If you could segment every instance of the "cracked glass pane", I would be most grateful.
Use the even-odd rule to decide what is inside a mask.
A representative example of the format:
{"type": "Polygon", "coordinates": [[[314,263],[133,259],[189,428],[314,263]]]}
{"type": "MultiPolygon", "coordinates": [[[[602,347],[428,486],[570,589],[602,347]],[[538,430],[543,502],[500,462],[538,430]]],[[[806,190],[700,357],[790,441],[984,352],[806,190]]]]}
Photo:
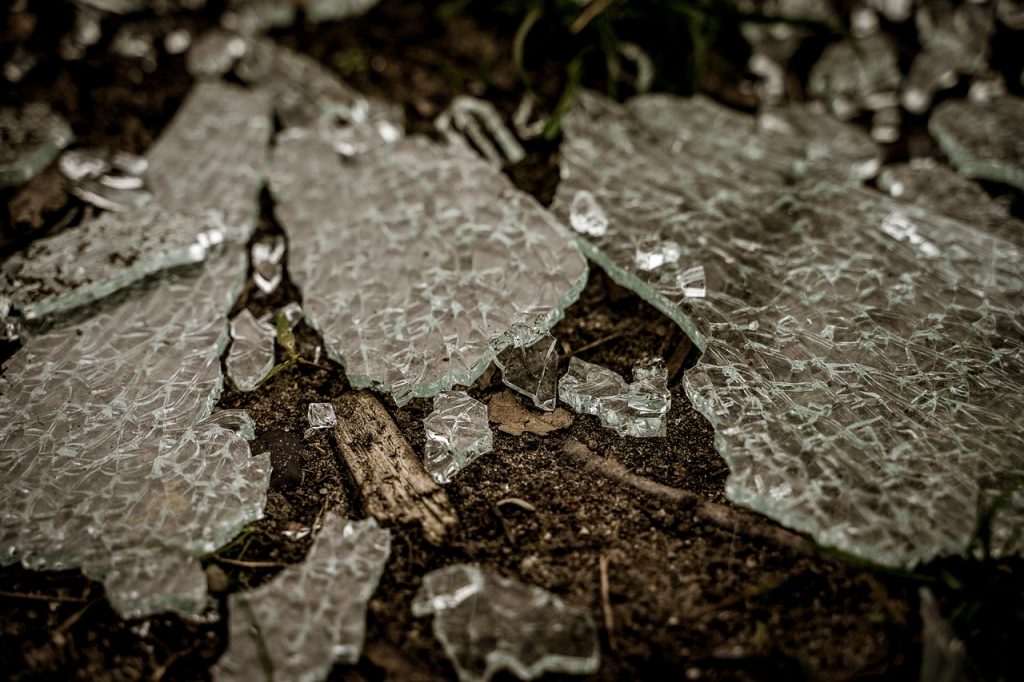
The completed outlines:
{"type": "Polygon", "coordinates": [[[430,397],[457,384],[471,385],[498,352],[513,342],[505,333],[512,328],[526,328],[535,339],[546,332],[578,296],[587,277],[587,264],[565,229],[531,197],[520,192],[491,165],[462,149],[441,147],[421,137],[408,138],[343,163],[330,145],[312,131],[294,130],[278,136],[271,172],[276,214],[290,240],[288,271],[303,294],[305,318],[322,334],[329,357],[345,365],[349,380],[355,388],[375,387],[391,393],[399,406],[414,397],[430,397]]]}
{"type": "MultiPolygon", "coordinates": [[[[979,228],[840,180],[847,174],[792,176],[793,158],[754,157],[749,150],[766,147],[741,135],[706,136],[703,117],[687,117],[685,105],[651,121],[643,98],[624,107],[587,93],[565,119],[556,213],[568,217],[576,192],[591,191],[610,220],[605,236],[576,236],[583,249],[619,283],[629,287],[677,322],[704,352],[700,363],[685,374],[686,393],[717,429],[716,444],[731,470],[726,492],[732,500],[813,536],[817,541],[887,565],[907,565],[965,548],[974,530],[978,508],[1024,477],[1024,427],[1018,417],[1024,409],[1019,303],[1024,292],[1020,250],[979,228]],[[679,278],[635,267],[636,241],[653,233],[678,243],[680,267],[703,266],[705,297],[687,297],[679,278]]],[[[1024,521],[1024,494],[1017,494],[996,516],[995,539],[1000,552],[1020,551],[1009,532],[1024,521]]]]}
{"type": "Polygon", "coordinates": [[[457,564],[433,571],[424,577],[422,586],[412,603],[413,614],[419,617],[433,615],[433,629],[462,682],[484,682],[505,669],[521,679],[531,680],[545,673],[590,674],[597,672],[600,662],[600,652],[595,625],[588,610],[565,604],[560,598],[541,588],[515,581],[471,565],[457,564]]]}
{"type": "Polygon", "coordinates": [[[559,362],[558,343],[553,336],[547,334],[529,344],[514,344],[495,357],[495,364],[501,369],[503,384],[530,398],[535,406],[546,411],[551,411],[555,409],[557,399],[558,367],[559,362]]]}
{"type": "Polygon", "coordinates": [[[367,603],[376,589],[390,552],[390,531],[379,528],[375,520],[349,521],[329,512],[304,562],[286,568],[267,583],[253,590],[232,593],[228,599],[230,640],[226,651],[211,671],[213,679],[219,682],[265,680],[324,680],[335,663],[352,664],[359,659],[365,636],[367,603]]]}
{"type": "Polygon", "coordinates": [[[183,216],[152,206],[130,214],[104,213],[74,228],[34,242],[23,251],[12,255],[2,267],[4,277],[0,282],[0,293],[5,294],[26,319],[35,320],[61,313],[105,297],[162,270],[202,262],[206,257],[207,249],[222,242],[220,221],[214,216],[183,216]]]}
{"type": "Polygon", "coordinates": [[[484,454],[492,451],[492,434],[489,428],[487,406],[462,391],[445,391],[436,396],[433,401],[433,410],[423,422],[426,436],[424,450],[424,467],[436,482],[444,484],[449,482],[463,469],[484,454]]]}
{"type": "Polygon", "coordinates": [[[240,392],[249,392],[254,390],[273,368],[275,363],[275,353],[276,327],[256,319],[248,309],[244,309],[231,321],[230,330],[232,341],[225,365],[229,378],[240,392]]]}
{"type": "Polygon", "coordinates": [[[308,407],[307,418],[311,428],[316,429],[321,429],[330,428],[336,425],[337,419],[333,407],[330,403],[310,403],[308,407]]]}
{"type": "Polygon", "coordinates": [[[634,368],[634,381],[628,385],[619,374],[597,365],[572,357],[568,371],[558,382],[559,398],[579,413],[597,416],[603,426],[614,430],[621,436],[646,437],[665,437],[667,428],[665,417],[671,405],[671,395],[667,387],[667,370],[658,362],[642,363],[634,368]]]}
{"type": "Polygon", "coordinates": [[[23,184],[46,168],[73,139],[73,133],[67,121],[43,102],[35,102],[19,107],[0,107],[0,188],[23,184]]]}
{"type": "Polygon", "coordinates": [[[283,278],[283,266],[282,262],[286,248],[285,239],[279,235],[274,236],[254,242],[251,249],[251,262],[253,273],[253,283],[265,294],[272,294],[280,284],[283,278]]]}
{"type": "Polygon", "coordinates": [[[982,102],[973,102],[966,100],[949,100],[936,107],[929,120],[928,128],[955,167],[967,177],[1004,183],[1024,190],[1024,138],[1019,133],[1019,124],[1024,118],[1024,99],[1009,96],[982,102]]]}

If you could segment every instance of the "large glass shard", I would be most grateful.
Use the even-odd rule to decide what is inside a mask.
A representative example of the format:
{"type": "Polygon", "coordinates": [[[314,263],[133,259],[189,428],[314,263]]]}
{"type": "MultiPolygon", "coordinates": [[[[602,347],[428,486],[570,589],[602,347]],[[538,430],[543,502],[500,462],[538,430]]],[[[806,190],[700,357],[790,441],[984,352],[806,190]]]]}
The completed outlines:
{"type": "Polygon", "coordinates": [[[329,512],[306,558],[302,563],[286,568],[266,584],[250,591],[232,593],[228,600],[230,616],[228,648],[210,672],[217,682],[266,680],[301,680],[309,682],[326,679],[334,663],[353,664],[358,660],[363,646],[367,605],[378,584],[390,552],[390,531],[379,528],[375,519],[349,521],[329,512]]]}
{"type": "Polygon", "coordinates": [[[973,102],[965,100],[951,100],[942,103],[934,110],[928,124],[929,131],[936,138],[954,166],[967,177],[1001,182],[1024,190],[1024,138],[1020,134],[1020,123],[1024,118],[1024,99],[1009,96],[982,102],[973,102]]]}
{"type": "Polygon", "coordinates": [[[671,394],[667,387],[667,371],[659,362],[643,363],[634,368],[634,381],[627,385],[620,375],[603,367],[572,357],[567,373],[558,382],[559,398],[579,413],[597,416],[604,427],[613,429],[621,436],[646,437],[665,437],[667,429],[665,418],[671,404],[671,394]]]}
{"type": "Polygon", "coordinates": [[[243,392],[252,392],[273,368],[275,361],[274,348],[277,330],[269,324],[257,320],[248,309],[244,309],[231,321],[230,330],[232,343],[225,363],[228,375],[237,389],[243,392]]]}
{"type": "Polygon", "coordinates": [[[878,108],[879,103],[892,104],[901,79],[895,47],[884,34],[879,33],[857,41],[844,40],[828,46],[811,70],[808,83],[808,93],[826,102],[835,115],[844,119],[851,118],[861,110],[878,108]]]}
{"type": "Polygon", "coordinates": [[[200,262],[206,257],[207,249],[223,240],[220,223],[215,216],[183,216],[152,206],[131,214],[103,213],[77,227],[34,242],[23,251],[12,255],[2,266],[4,276],[0,283],[0,294],[6,294],[26,319],[35,320],[63,312],[105,297],[162,270],[200,262]]]}
{"type": "Polygon", "coordinates": [[[416,136],[342,163],[327,141],[312,131],[294,130],[278,136],[273,163],[271,189],[276,199],[275,212],[289,238],[288,268],[292,279],[302,290],[306,319],[322,334],[329,357],[343,363],[354,388],[375,387],[390,392],[400,406],[413,397],[430,397],[457,384],[471,385],[498,352],[511,343],[506,331],[525,327],[535,339],[549,330],[578,295],[587,277],[587,264],[564,227],[528,196],[515,189],[497,169],[464,150],[441,147],[416,136]]]}
{"type": "Polygon", "coordinates": [[[278,234],[266,239],[262,239],[253,243],[251,250],[251,262],[253,274],[253,282],[264,294],[272,294],[280,284],[283,278],[283,266],[282,261],[286,248],[286,244],[284,238],[278,234]]]}
{"type": "Polygon", "coordinates": [[[445,391],[434,397],[433,410],[424,421],[426,437],[424,452],[424,467],[437,483],[448,483],[459,472],[481,456],[492,450],[492,434],[489,427],[487,409],[485,405],[462,391],[445,391]]]}
{"type": "Polygon", "coordinates": [[[73,139],[73,133],[67,121],[43,102],[35,102],[19,107],[0,107],[0,187],[8,187],[23,184],[46,168],[73,139]]]}
{"type": "Polygon", "coordinates": [[[217,81],[203,81],[194,87],[168,127],[146,155],[149,162],[147,180],[156,199],[165,208],[186,213],[201,211],[218,211],[222,218],[226,239],[247,241],[256,225],[259,192],[265,178],[266,156],[272,127],[268,95],[217,81]]]}
{"type": "Polygon", "coordinates": [[[528,344],[512,345],[495,357],[495,364],[501,369],[503,384],[530,398],[535,406],[543,410],[552,411],[556,407],[559,357],[557,340],[549,333],[539,339],[528,344]]]}
{"type": "Polygon", "coordinates": [[[965,74],[974,74],[985,70],[988,65],[991,37],[996,25],[992,8],[969,2],[956,5],[949,0],[931,0],[920,5],[915,17],[919,40],[926,51],[942,51],[950,56],[958,71],[965,74]]]}
{"type": "Polygon", "coordinates": [[[593,674],[599,669],[600,653],[596,628],[588,610],[568,605],[556,596],[540,588],[509,579],[474,566],[457,564],[427,573],[412,605],[412,612],[419,617],[433,615],[433,630],[452,663],[461,682],[485,682],[501,671],[508,671],[525,681],[546,673],[593,674]]]}
{"type": "MultiPolygon", "coordinates": [[[[1024,286],[1020,250],[971,224],[962,222],[819,173],[793,174],[798,165],[780,153],[757,159],[749,151],[766,145],[741,134],[708,136],[706,116],[688,116],[685,104],[649,120],[645,96],[625,107],[586,93],[564,120],[560,183],[553,207],[566,218],[577,191],[592,191],[609,218],[608,232],[602,237],[576,235],[581,247],[621,284],[632,289],[678,323],[704,353],[700,363],[685,374],[686,393],[717,429],[716,445],[732,472],[726,488],[730,499],[812,535],[817,541],[885,564],[908,565],[968,546],[979,508],[1024,478],[1024,390],[1024,326],[1019,315],[1024,286]],[[636,267],[636,242],[653,233],[680,245],[679,266],[704,266],[704,297],[687,296],[678,280],[636,267]]],[[[1017,494],[995,517],[995,544],[1003,554],[1023,549],[1010,531],[1024,522],[1024,495],[1017,494]]],[[[988,133],[1003,139],[1019,126],[1004,118],[1003,130],[988,133]]]]}

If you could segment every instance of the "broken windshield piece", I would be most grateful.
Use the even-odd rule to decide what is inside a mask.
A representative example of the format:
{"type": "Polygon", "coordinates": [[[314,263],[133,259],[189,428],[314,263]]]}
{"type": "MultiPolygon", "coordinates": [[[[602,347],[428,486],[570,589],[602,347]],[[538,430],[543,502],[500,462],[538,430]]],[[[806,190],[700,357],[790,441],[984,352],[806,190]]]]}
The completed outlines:
{"type": "Polygon", "coordinates": [[[603,426],[614,430],[621,436],[646,437],[665,437],[667,429],[665,418],[671,404],[671,395],[667,387],[667,370],[658,362],[642,363],[634,368],[634,382],[628,385],[619,374],[595,364],[572,357],[567,373],[559,381],[559,398],[579,413],[597,416],[603,426]]]}
{"type": "MultiPolygon", "coordinates": [[[[725,490],[730,499],[811,535],[817,541],[883,564],[905,566],[966,548],[975,529],[979,500],[992,500],[1024,475],[1024,425],[1016,418],[1024,409],[1019,352],[1024,339],[1017,321],[1024,290],[1020,250],[980,227],[848,182],[850,177],[794,163],[802,144],[781,145],[763,138],[751,117],[733,112],[732,135],[714,135],[716,117],[707,117],[703,106],[643,96],[623,105],[585,92],[563,120],[560,182],[552,208],[567,219],[577,191],[592,191],[610,219],[602,237],[577,235],[583,249],[618,283],[631,289],[678,323],[704,354],[685,374],[685,391],[716,428],[716,446],[732,471],[725,490]],[[636,240],[652,233],[680,244],[679,268],[704,267],[703,297],[688,296],[659,270],[645,271],[635,265],[636,240]],[[750,151],[769,148],[777,152],[755,157],[750,151]]],[[[1018,495],[994,519],[994,546],[1003,554],[1022,550],[1012,531],[1024,517],[1024,504],[1018,495]]],[[[1000,139],[1018,127],[1004,118],[1000,139]]]]}
{"type": "Polygon", "coordinates": [[[453,665],[461,682],[485,682],[501,671],[507,671],[524,680],[531,680],[546,673],[595,674],[600,666],[600,652],[595,625],[588,610],[566,604],[557,596],[538,587],[522,583],[470,565],[455,564],[428,573],[412,603],[413,614],[418,617],[433,615],[433,631],[453,665]]]}
{"type": "Polygon", "coordinates": [[[265,294],[272,294],[281,283],[283,276],[283,268],[282,261],[286,247],[285,239],[280,235],[274,235],[270,237],[254,242],[251,248],[251,261],[254,284],[265,294]]]}
{"type": "Polygon", "coordinates": [[[225,74],[232,69],[237,61],[243,57],[247,49],[247,45],[245,39],[235,33],[221,29],[211,29],[204,33],[192,43],[186,58],[186,67],[191,75],[201,77],[216,77],[225,74]]]}
{"type": "Polygon", "coordinates": [[[635,262],[637,268],[647,271],[655,270],[668,263],[674,263],[678,261],[680,254],[679,244],[671,240],[664,240],[656,235],[646,235],[638,239],[636,246],[635,262]]]}
{"type": "Polygon", "coordinates": [[[102,213],[78,226],[33,242],[23,251],[12,255],[2,266],[3,277],[0,281],[0,293],[6,294],[26,319],[33,320],[64,312],[102,298],[163,270],[201,262],[205,259],[209,248],[222,242],[221,225],[215,216],[187,216],[167,212],[154,206],[129,214],[102,213]]]}
{"type": "Polygon", "coordinates": [[[438,145],[420,137],[406,138],[343,163],[329,143],[314,131],[290,130],[278,136],[272,165],[271,190],[276,199],[275,213],[289,239],[288,272],[301,291],[307,321],[322,334],[327,355],[344,366],[354,388],[373,387],[390,392],[399,406],[414,397],[430,397],[457,384],[471,385],[496,355],[512,342],[505,334],[511,329],[527,329],[525,343],[546,333],[580,292],[587,275],[587,265],[565,228],[531,198],[515,189],[495,167],[463,150],[438,145]]]}
{"type": "Polygon", "coordinates": [[[445,391],[434,397],[433,410],[424,421],[426,437],[424,449],[424,467],[437,483],[448,483],[463,469],[478,458],[492,450],[492,434],[489,427],[486,405],[462,391],[445,391]]]}
{"type": "Polygon", "coordinates": [[[1020,121],[1024,120],[1024,99],[1011,96],[980,102],[966,100],[949,100],[936,107],[929,120],[928,128],[952,163],[963,174],[972,178],[1000,182],[1024,190],[1024,138],[1019,133],[1020,121]]]}
{"type": "Polygon", "coordinates": [[[18,107],[6,106],[0,108],[0,188],[21,185],[37,175],[54,161],[62,149],[72,141],[73,133],[70,126],[64,118],[52,110],[49,105],[41,102],[34,102],[18,107]]]}
{"type": "Polygon", "coordinates": [[[311,428],[316,429],[323,429],[330,428],[336,425],[337,421],[333,406],[329,403],[310,403],[308,407],[308,412],[307,417],[311,428]]]}
{"type": "Polygon", "coordinates": [[[252,392],[273,368],[275,363],[274,347],[276,336],[276,329],[271,325],[256,319],[248,309],[244,309],[231,321],[230,330],[232,341],[226,361],[227,374],[239,392],[252,392]]]}
{"type": "Polygon", "coordinates": [[[513,343],[495,357],[495,364],[501,369],[503,384],[530,398],[536,407],[549,411],[554,410],[556,406],[559,356],[557,339],[548,334],[527,345],[513,343]]]}
{"type": "Polygon", "coordinates": [[[470,144],[485,158],[498,165],[515,164],[525,158],[525,151],[513,133],[508,129],[494,105],[487,101],[464,95],[455,97],[448,109],[441,113],[435,121],[435,127],[451,145],[461,145],[470,144]]]}
{"type": "Polygon", "coordinates": [[[228,609],[230,614],[228,647],[211,671],[215,682],[242,682],[284,680],[320,681],[326,678],[335,664],[354,664],[359,659],[365,637],[367,605],[378,584],[390,552],[390,531],[378,527],[376,520],[350,521],[329,512],[306,557],[302,562],[285,568],[268,582],[252,590],[235,592],[228,596],[228,609]]]}

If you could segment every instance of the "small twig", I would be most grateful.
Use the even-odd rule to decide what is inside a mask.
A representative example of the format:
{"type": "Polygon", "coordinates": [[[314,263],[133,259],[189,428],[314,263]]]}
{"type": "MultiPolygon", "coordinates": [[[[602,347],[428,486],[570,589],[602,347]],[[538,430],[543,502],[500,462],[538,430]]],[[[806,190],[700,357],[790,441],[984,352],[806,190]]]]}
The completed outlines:
{"type": "Polygon", "coordinates": [[[65,597],[34,594],[0,590],[0,597],[38,601],[65,603],[86,603],[87,599],[83,597],[65,597]]]}
{"type": "Polygon", "coordinates": [[[571,34],[576,34],[583,30],[592,20],[618,0],[593,0],[581,13],[573,23],[570,28],[571,34]]]}
{"type": "Polygon", "coordinates": [[[94,599],[73,614],[52,632],[51,637],[54,643],[58,646],[63,647],[67,642],[65,634],[92,606],[100,602],[100,599],[94,599]]]}
{"type": "Polygon", "coordinates": [[[607,554],[601,554],[599,558],[600,588],[603,618],[609,646],[609,649],[614,652],[617,650],[614,635],[614,617],[610,602],[610,594],[608,573],[609,557],[607,554]]]}
{"type": "Polygon", "coordinates": [[[536,512],[536,507],[527,501],[517,497],[508,497],[497,501],[495,505],[499,507],[508,504],[513,505],[530,512],[536,512]]]}
{"type": "Polygon", "coordinates": [[[261,561],[246,561],[227,558],[214,553],[213,558],[218,562],[233,566],[247,568],[278,568],[287,566],[287,564],[279,562],[261,561]]]}
{"type": "Polygon", "coordinates": [[[567,353],[565,357],[571,357],[578,354],[600,346],[610,341],[617,339],[623,335],[623,331],[617,331],[611,334],[584,345],[567,353]]]}

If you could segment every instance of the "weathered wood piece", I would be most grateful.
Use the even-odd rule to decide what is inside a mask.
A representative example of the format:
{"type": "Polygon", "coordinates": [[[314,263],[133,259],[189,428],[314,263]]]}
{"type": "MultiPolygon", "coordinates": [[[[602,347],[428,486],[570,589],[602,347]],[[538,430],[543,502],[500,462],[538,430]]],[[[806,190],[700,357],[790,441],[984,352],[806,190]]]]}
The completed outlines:
{"type": "Polygon", "coordinates": [[[346,464],[360,493],[366,514],[382,521],[420,525],[428,541],[439,545],[449,528],[457,524],[457,517],[444,490],[427,474],[421,462],[380,401],[366,390],[347,394],[333,402],[338,421],[333,430],[340,455],[346,464]]]}

